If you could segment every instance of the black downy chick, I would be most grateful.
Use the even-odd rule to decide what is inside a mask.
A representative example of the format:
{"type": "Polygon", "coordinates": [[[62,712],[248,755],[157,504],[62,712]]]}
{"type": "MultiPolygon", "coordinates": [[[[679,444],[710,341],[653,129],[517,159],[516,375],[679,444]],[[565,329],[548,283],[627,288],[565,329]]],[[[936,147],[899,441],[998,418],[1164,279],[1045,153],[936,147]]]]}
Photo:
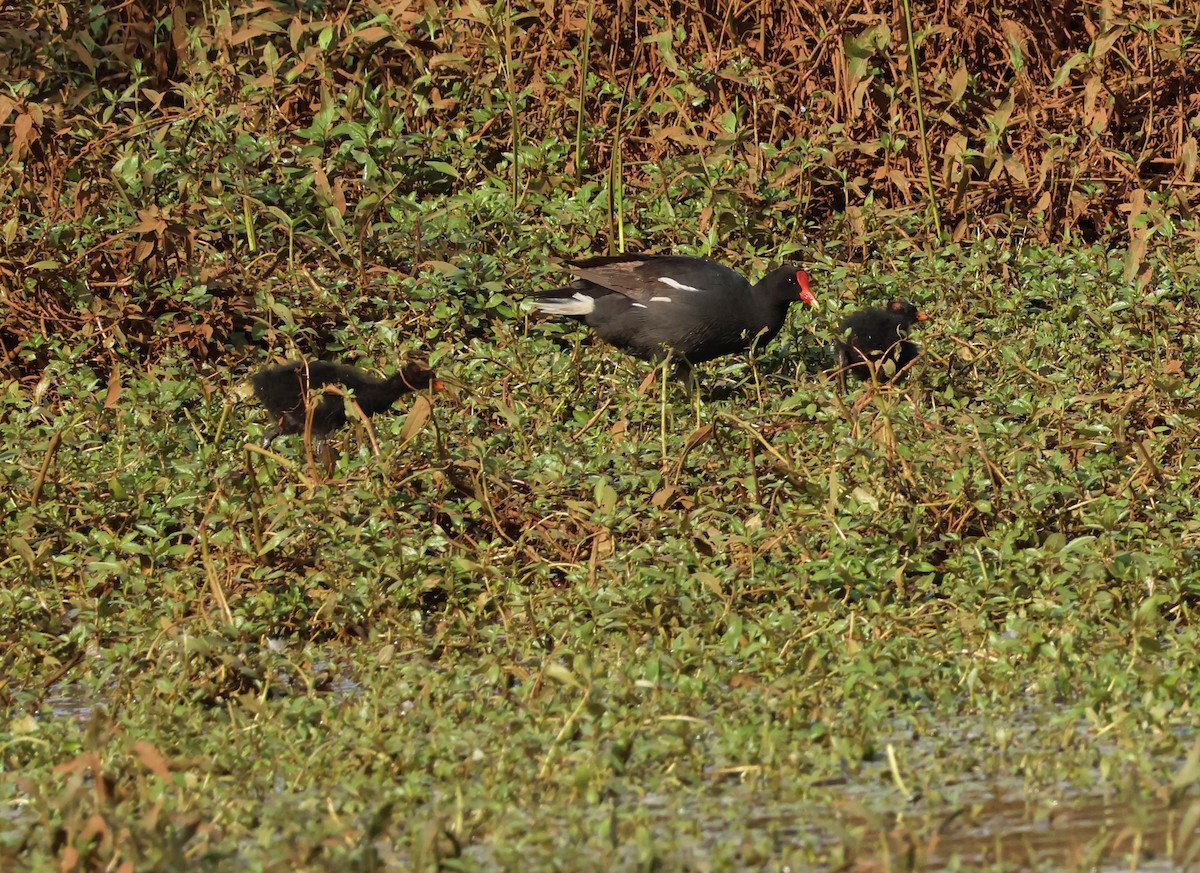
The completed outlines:
{"type": "Polygon", "coordinates": [[[840,388],[845,391],[845,376],[847,372],[864,381],[887,382],[904,371],[919,355],[919,347],[906,339],[909,329],[918,322],[927,320],[928,316],[906,300],[894,300],[885,308],[872,308],[852,314],[843,321],[840,328],[840,338],[835,341],[840,388]]]}
{"type": "MultiPolygon", "coordinates": [[[[255,394],[273,418],[274,425],[263,438],[262,445],[265,449],[278,435],[303,433],[306,423],[309,392],[328,386],[349,389],[365,415],[370,416],[386,411],[401,395],[431,387],[440,388],[433,370],[422,362],[410,362],[392,376],[380,379],[351,366],[323,361],[298,361],[264,368],[253,375],[251,381],[255,394]]],[[[318,399],[312,413],[312,435],[319,443],[347,423],[343,397],[328,393],[318,399]]]]}

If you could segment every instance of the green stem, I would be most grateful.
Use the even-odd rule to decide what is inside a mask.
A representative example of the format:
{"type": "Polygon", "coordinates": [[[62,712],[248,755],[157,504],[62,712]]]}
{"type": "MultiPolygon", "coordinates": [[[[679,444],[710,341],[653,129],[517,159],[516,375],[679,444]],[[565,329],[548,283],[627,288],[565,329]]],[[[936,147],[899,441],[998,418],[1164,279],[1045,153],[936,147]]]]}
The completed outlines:
{"type": "Polygon", "coordinates": [[[590,35],[593,23],[594,5],[594,0],[590,1],[588,5],[586,22],[582,47],[580,80],[578,102],[577,125],[575,140],[575,154],[576,184],[581,186],[583,173],[582,160],[582,145],[585,110],[585,101],[590,60],[590,35]]]}
{"type": "Polygon", "coordinates": [[[512,195],[514,203],[519,204],[519,144],[520,138],[518,112],[518,99],[514,82],[512,56],[512,11],[510,6],[506,5],[505,9],[504,52],[504,65],[510,108],[510,127],[512,155],[512,195]]]}
{"type": "Polygon", "coordinates": [[[634,79],[637,73],[641,50],[640,42],[635,47],[629,72],[618,108],[613,138],[609,175],[608,205],[610,229],[610,247],[615,236],[617,244],[617,252],[624,252],[625,244],[623,222],[623,184],[621,174],[622,164],[621,157],[622,129],[625,119],[625,114],[634,79]]]}
{"type": "Polygon", "coordinates": [[[925,180],[936,234],[940,238],[942,234],[942,229],[931,170],[931,163],[919,77],[919,71],[912,23],[911,0],[903,0],[909,53],[922,154],[925,180]]]}

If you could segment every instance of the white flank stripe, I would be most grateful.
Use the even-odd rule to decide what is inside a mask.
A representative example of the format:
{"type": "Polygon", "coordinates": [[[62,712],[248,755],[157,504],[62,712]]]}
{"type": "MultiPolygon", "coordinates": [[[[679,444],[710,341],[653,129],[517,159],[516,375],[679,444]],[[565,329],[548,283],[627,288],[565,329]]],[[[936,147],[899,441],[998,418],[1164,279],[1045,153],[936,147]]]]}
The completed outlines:
{"type": "Polygon", "coordinates": [[[656,296],[650,298],[650,302],[665,302],[670,303],[672,298],[664,296],[656,296]]]}
{"type": "Polygon", "coordinates": [[[703,289],[698,288],[681,283],[669,277],[659,277],[657,281],[677,290],[697,292],[701,292],[703,289]]]}
{"type": "Polygon", "coordinates": [[[630,305],[633,307],[640,308],[647,308],[645,304],[640,303],[636,302],[634,302],[630,305]]]}
{"type": "Polygon", "coordinates": [[[571,298],[546,299],[534,301],[534,307],[541,311],[556,315],[573,316],[586,315],[592,313],[595,308],[595,299],[585,294],[576,292],[571,298]]]}

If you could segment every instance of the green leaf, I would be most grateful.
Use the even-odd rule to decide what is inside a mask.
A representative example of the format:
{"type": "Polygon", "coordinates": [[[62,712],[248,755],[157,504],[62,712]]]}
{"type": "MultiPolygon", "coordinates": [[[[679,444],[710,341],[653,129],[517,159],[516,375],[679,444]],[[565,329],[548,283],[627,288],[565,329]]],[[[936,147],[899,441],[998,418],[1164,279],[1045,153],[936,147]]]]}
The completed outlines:
{"type": "Polygon", "coordinates": [[[1056,73],[1049,86],[1049,90],[1055,90],[1065,83],[1074,69],[1084,62],[1090,60],[1089,54],[1082,52],[1078,52],[1069,59],[1056,73]]]}
{"type": "Polygon", "coordinates": [[[460,177],[459,171],[451,165],[445,162],[437,160],[429,160],[425,162],[425,166],[452,178],[459,179],[460,177]]]}

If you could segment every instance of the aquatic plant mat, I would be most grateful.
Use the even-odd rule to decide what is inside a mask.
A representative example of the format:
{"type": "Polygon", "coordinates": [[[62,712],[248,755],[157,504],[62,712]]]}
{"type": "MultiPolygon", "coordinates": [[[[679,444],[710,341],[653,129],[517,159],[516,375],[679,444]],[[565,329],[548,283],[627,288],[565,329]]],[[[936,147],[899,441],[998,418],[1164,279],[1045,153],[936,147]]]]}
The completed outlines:
{"type": "Polygon", "coordinates": [[[1200,858],[1200,738],[1197,734],[1200,506],[1200,262],[1190,199],[1196,184],[1200,8],[1191,3],[740,4],[146,3],[8,3],[0,12],[0,790],[2,870],[1185,870],[1200,858]],[[527,316],[521,294],[564,280],[563,258],[624,249],[711,256],[755,278],[783,259],[806,265],[818,296],[766,348],[699,367],[699,394],[598,342],[582,327],[527,316]],[[269,422],[247,393],[246,375],[269,362],[310,355],[391,373],[409,354],[431,361],[448,390],[406,397],[369,432],[353,420],[323,454],[295,435],[258,449],[269,422]],[[899,295],[931,314],[913,333],[924,354],[899,386],[838,392],[829,349],[843,315],[899,295]]]}

